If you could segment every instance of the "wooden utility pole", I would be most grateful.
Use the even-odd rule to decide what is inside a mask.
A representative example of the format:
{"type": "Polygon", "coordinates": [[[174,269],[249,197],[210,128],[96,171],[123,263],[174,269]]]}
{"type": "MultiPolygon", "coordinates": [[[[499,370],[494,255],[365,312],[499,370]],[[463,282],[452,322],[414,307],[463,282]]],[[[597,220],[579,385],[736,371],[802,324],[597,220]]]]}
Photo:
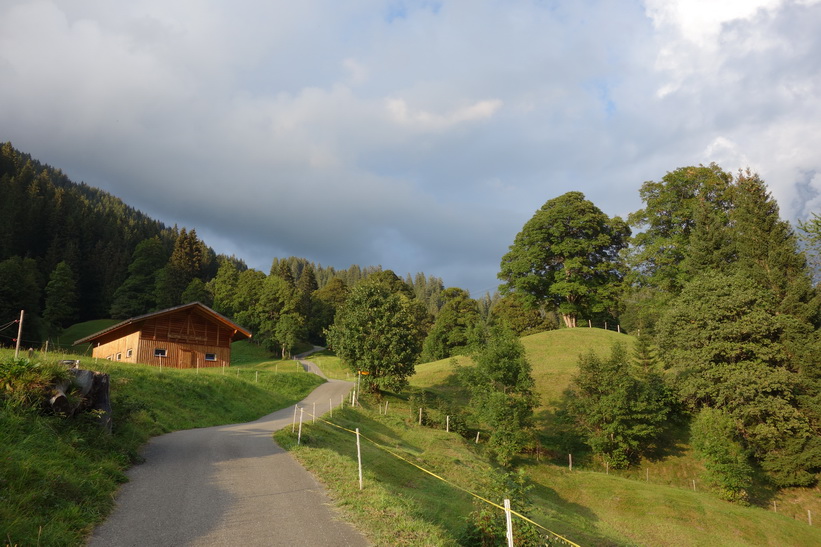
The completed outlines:
{"type": "Polygon", "coordinates": [[[15,359],[17,359],[19,355],[20,344],[21,342],[22,330],[24,314],[24,310],[21,309],[19,322],[18,327],[18,331],[16,343],[15,355],[15,359]]]}

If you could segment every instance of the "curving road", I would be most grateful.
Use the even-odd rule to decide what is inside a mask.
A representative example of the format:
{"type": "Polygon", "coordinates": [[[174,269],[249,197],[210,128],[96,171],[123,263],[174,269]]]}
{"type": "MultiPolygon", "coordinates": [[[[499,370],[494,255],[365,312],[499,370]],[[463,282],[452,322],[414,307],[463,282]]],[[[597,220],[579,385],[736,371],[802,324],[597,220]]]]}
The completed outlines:
{"type": "MultiPolygon", "coordinates": [[[[361,534],[337,517],[321,485],[286,452],[273,442],[272,432],[292,424],[294,409],[290,407],[248,423],[175,432],[151,439],[143,452],[146,461],[128,471],[129,480],[118,493],[115,510],[105,522],[94,530],[89,542],[92,547],[145,546],[216,546],[259,545],[364,546],[368,544],[361,534]]],[[[315,401],[318,415],[327,411],[330,400],[336,406],[353,385],[349,382],[328,380],[299,404],[310,412],[315,401]]],[[[316,366],[306,361],[300,361],[307,371],[316,366]]]]}

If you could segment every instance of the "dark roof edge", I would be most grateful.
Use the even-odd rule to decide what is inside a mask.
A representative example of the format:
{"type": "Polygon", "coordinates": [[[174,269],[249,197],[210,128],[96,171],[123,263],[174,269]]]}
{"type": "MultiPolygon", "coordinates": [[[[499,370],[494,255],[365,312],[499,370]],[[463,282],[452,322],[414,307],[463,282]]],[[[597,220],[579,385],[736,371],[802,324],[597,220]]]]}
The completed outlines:
{"type": "Polygon", "coordinates": [[[252,333],[241,327],[229,319],[198,301],[180,305],[154,312],[131,318],[116,324],[90,335],[75,341],[73,345],[90,342],[99,337],[124,327],[135,322],[171,313],[185,309],[198,307],[203,309],[207,313],[214,316],[250,338],[252,337],[252,333]]]}

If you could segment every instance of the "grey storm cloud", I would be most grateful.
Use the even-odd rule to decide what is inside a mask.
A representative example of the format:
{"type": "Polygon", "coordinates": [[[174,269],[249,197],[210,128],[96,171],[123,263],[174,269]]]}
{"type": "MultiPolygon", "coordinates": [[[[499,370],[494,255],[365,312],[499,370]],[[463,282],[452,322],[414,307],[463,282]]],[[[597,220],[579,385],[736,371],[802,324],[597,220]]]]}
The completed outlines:
{"type": "Polygon", "coordinates": [[[547,199],[578,189],[610,215],[624,215],[641,207],[637,188],[680,166],[716,161],[727,170],[749,167],[763,175],[787,218],[801,218],[821,208],[819,79],[821,7],[818,1],[748,0],[715,4],[696,0],[632,2],[481,3],[462,1],[169,2],[140,0],[124,3],[90,0],[75,2],[5,0],[0,7],[0,138],[86,183],[103,188],[163,222],[193,228],[219,252],[236,255],[265,272],[274,257],[295,255],[336,267],[377,264],[401,274],[422,271],[478,294],[495,289],[499,261],[522,226],[547,199]]]}

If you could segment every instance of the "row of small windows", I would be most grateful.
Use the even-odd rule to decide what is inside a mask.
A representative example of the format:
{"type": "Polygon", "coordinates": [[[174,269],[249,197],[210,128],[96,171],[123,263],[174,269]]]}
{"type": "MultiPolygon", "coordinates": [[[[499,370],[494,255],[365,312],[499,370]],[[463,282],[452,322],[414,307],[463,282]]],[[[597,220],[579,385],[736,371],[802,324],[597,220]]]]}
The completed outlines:
{"type": "MultiPolygon", "coordinates": [[[[167,357],[167,350],[164,348],[154,348],[154,357],[167,357]]],[[[205,353],[204,356],[205,361],[217,361],[217,357],[216,353],[205,353]]]]}
{"type": "MultiPolygon", "coordinates": [[[[164,358],[167,357],[167,350],[164,348],[154,348],[154,357],[160,357],[164,358]]],[[[217,357],[216,353],[204,353],[204,361],[217,361],[217,357]]],[[[122,353],[118,353],[115,355],[113,354],[106,357],[107,360],[113,360],[122,361],[122,353]]],[[[131,358],[133,354],[133,350],[129,348],[126,352],[126,358],[131,358]]]]}
{"type": "MultiPolygon", "coordinates": [[[[119,352],[115,355],[110,355],[105,358],[108,360],[114,360],[121,361],[122,359],[122,354],[123,353],[119,352]]],[[[131,358],[133,354],[133,350],[129,348],[126,352],[126,358],[131,358]]]]}

